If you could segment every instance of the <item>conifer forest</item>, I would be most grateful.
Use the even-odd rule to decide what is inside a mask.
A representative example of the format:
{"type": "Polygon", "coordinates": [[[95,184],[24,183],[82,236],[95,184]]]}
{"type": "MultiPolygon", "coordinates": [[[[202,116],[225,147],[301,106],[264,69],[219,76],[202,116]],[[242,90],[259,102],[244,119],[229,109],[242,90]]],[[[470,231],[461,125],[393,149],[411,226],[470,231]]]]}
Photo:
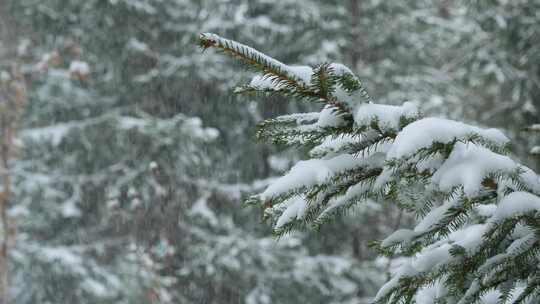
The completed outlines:
{"type": "Polygon", "coordinates": [[[501,304],[540,304],[540,0],[0,0],[0,304],[501,304]]]}

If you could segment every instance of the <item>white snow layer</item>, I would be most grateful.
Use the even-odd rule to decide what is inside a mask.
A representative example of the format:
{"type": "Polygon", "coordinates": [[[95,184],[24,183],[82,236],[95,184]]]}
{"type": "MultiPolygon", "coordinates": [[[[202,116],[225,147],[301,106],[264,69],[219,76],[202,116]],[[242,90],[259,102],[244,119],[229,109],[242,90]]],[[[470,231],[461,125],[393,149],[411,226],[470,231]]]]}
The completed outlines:
{"type": "Polygon", "coordinates": [[[333,70],[333,74],[339,77],[347,74],[354,75],[352,71],[346,66],[344,64],[338,63],[331,63],[329,66],[329,68],[333,70]]]}
{"type": "Polygon", "coordinates": [[[295,219],[301,219],[304,215],[307,208],[307,202],[301,197],[295,196],[282,203],[286,206],[285,210],[278,219],[274,228],[278,229],[282,227],[291,221],[295,219]]]}
{"type": "Polygon", "coordinates": [[[415,296],[415,303],[420,304],[432,304],[437,302],[435,301],[447,295],[448,290],[441,281],[434,282],[434,284],[422,287],[415,296]]]}
{"type": "Polygon", "coordinates": [[[449,251],[453,245],[458,245],[469,251],[474,252],[482,242],[482,237],[490,226],[486,224],[475,224],[452,232],[448,237],[425,248],[414,257],[411,261],[411,265],[414,270],[414,273],[417,273],[431,270],[435,266],[449,262],[452,258],[449,251]]]}
{"type": "Polygon", "coordinates": [[[388,247],[395,244],[402,242],[408,242],[412,240],[417,234],[415,231],[408,229],[399,229],[394,232],[389,236],[382,241],[381,246],[384,247],[388,247]]]}
{"type": "Polygon", "coordinates": [[[90,68],[87,62],[75,60],[70,63],[69,72],[72,73],[82,75],[88,75],[90,72],[90,68]]]}
{"type": "Polygon", "coordinates": [[[369,191],[371,187],[369,183],[361,182],[348,188],[345,194],[341,196],[335,198],[331,200],[325,210],[321,214],[319,217],[320,219],[330,212],[335,209],[345,205],[355,199],[360,198],[364,194],[369,191]]]}
{"type": "Polygon", "coordinates": [[[74,123],[56,123],[58,124],[47,126],[24,130],[22,133],[22,137],[29,140],[38,142],[39,141],[50,141],[53,146],[58,146],[66,135],[67,135],[72,128],[80,127],[80,124],[74,123]]]}
{"type": "Polygon", "coordinates": [[[286,69],[289,74],[294,76],[304,82],[304,84],[308,84],[311,82],[311,78],[313,73],[313,69],[311,67],[307,66],[287,66],[287,69],[286,69]]]}
{"type": "Polygon", "coordinates": [[[507,172],[517,169],[517,164],[508,157],[492,152],[488,149],[471,143],[467,143],[457,142],[448,158],[432,177],[432,181],[436,184],[438,184],[440,189],[444,191],[449,191],[454,187],[462,185],[465,193],[468,197],[472,197],[478,193],[481,187],[481,183],[488,174],[498,172],[507,172]]]}
{"type": "Polygon", "coordinates": [[[451,249],[451,244],[445,243],[441,245],[436,244],[429,246],[425,248],[414,257],[411,262],[411,265],[416,273],[427,271],[438,265],[443,264],[448,261],[451,257],[449,250],[451,249]]]}
{"type": "MultiPolygon", "coordinates": [[[[406,276],[412,276],[422,272],[430,271],[437,266],[450,262],[453,258],[449,251],[453,245],[458,245],[469,251],[473,251],[477,250],[482,241],[483,236],[489,227],[489,224],[478,224],[471,225],[451,233],[445,238],[431,245],[426,247],[414,256],[403,263],[395,276],[386,284],[379,291],[376,297],[378,299],[383,296],[398,284],[400,278],[406,276]]],[[[402,229],[397,231],[382,242],[382,246],[388,246],[403,241],[408,241],[418,234],[411,230],[402,229]]],[[[427,288],[419,294],[419,299],[429,299],[435,296],[435,291],[427,288]]],[[[423,302],[427,304],[432,302],[423,302]]]]}
{"type": "MultiPolygon", "coordinates": [[[[255,75],[251,80],[249,84],[252,87],[263,90],[265,89],[278,90],[284,88],[284,84],[280,83],[278,79],[271,77],[274,75],[268,74],[262,75],[255,75]]],[[[287,74],[301,81],[305,85],[309,84],[311,80],[311,76],[313,72],[311,67],[307,66],[288,66],[282,65],[286,68],[282,68],[287,74]]]]}
{"type": "Polygon", "coordinates": [[[370,103],[361,104],[356,110],[354,115],[354,119],[357,125],[369,125],[373,120],[377,121],[380,128],[384,130],[390,129],[397,130],[399,126],[400,118],[403,117],[413,117],[419,114],[416,105],[411,102],[406,102],[401,106],[397,106],[385,105],[370,103]]]}
{"type": "Polygon", "coordinates": [[[536,211],[536,212],[540,211],[540,198],[532,194],[526,192],[516,191],[518,192],[513,192],[503,198],[499,204],[495,213],[491,220],[495,222],[503,220],[506,218],[518,215],[521,215],[529,212],[536,211]]]}
{"type": "Polygon", "coordinates": [[[384,158],[380,155],[374,155],[368,158],[361,158],[348,154],[344,154],[328,159],[313,159],[304,161],[300,161],[285,175],[278,179],[267,188],[264,192],[260,194],[260,199],[265,200],[298,188],[312,186],[324,183],[330,177],[340,172],[359,166],[374,166],[381,165],[384,158]]]}
{"type": "Polygon", "coordinates": [[[411,266],[410,261],[405,261],[399,268],[396,272],[396,273],[392,278],[391,280],[386,283],[380,288],[372,302],[376,302],[378,301],[383,297],[387,295],[394,288],[399,285],[399,280],[403,277],[410,276],[410,275],[415,273],[414,269],[411,266]]]}
{"type": "Polygon", "coordinates": [[[344,124],[344,121],[340,114],[336,112],[337,109],[332,106],[328,105],[323,108],[324,109],[320,112],[317,124],[318,127],[337,127],[344,124]]]}
{"type": "MultiPolygon", "coordinates": [[[[285,88],[285,83],[280,83],[280,80],[273,77],[275,75],[269,74],[265,74],[261,75],[255,75],[251,80],[249,84],[251,87],[262,90],[266,89],[277,90],[285,88]]],[[[313,71],[312,67],[306,66],[290,66],[282,64],[280,67],[288,75],[300,81],[301,84],[306,86],[310,84],[313,71]]]]}
{"type": "Polygon", "coordinates": [[[206,220],[210,225],[215,226],[218,224],[218,219],[212,209],[208,205],[208,200],[212,194],[210,192],[206,192],[194,203],[190,209],[188,214],[194,216],[198,216],[206,220]]]}
{"type": "Polygon", "coordinates": [[[430,230],[432,226],[436,224],[443,218],[445,213],[447,212],[449,208],[456,205],[456,200],[449,200],[442,205],[436,208],[431,209],[431,210],[413,230],[417,233],[423,233],[430,230]]]}
{"type": "Polygon", "coordinates": [[[328,153],[339,153],[342,149],[348,145],[358,142],[360,137],[348,134],[347,134],[336,137],[332,136],[326,137],[321,144],[315,147],[310,151],[310,155],[314,156],[315,155],[322,155],[328,153]]]}
{"type": "Polygon", "coordinates": [[[479,205],[474,208],[478,215],[485,217],[491,217],[495,213],[497,209],[497,205],[493,204],[489,204],[485,205],[479,205]]]}
{"type": "Polygon", "coordinates": [[[231,40],[223,38],[213,33],[202,33],[200,37],[203,38],[214,41],[217,43],[222,44],[234,49],[240,49],[249,50],[249,53],[253,55],[251,56],[261,58],[261,60],[267,62],[272,65],[276,66],[283,70],[288,71],[288,66],[281,62],[271,57],[244,44],[231,40]]]}
{"type": "Polygon", "coordinates": [[[484,138],[498,144],[504,144],[508,142],[508,138],[501,132],[495,129],[483,129],[473,126],[467,125],[463,123],[440,118],[426,118],[414,122],[405,127],[397,136],[393,145],[388,154],[388,158],[400,158],[409,156],[419,149],[426,148],[436,142],[443,143],[448,143],[456,139],[462,138],[472,134],[477,134],[484,138]]]}
{"type": "Polygon", "coordinates": [[[500,291],[496,290],[490,290],[483,295],[481,296],[480,303],[483,304],[496,304],[500,303],[499,301],[499,297],[502,295],[500,291]]]}
{"type": "Polygon", "coordinates": [[[536,235],[534,233],[530,233],[525,236],[520,238],[513,241],[511,245],[506,248],[506,253],[509,255],[514,255],[514,256],[519,254],[526,250],[530,249],[537,239],[536,235]]]}
{"type": "Polygon", "coordinates": [[[483,235],[488,231],[489,225],[485,224],[474,224],[476,225],[471,225],[463,229],[458,230],[451,233],[448,237],[449,240],[455,244],[459,245],[467,250],[474,252],[481,243],[483,235]]]}

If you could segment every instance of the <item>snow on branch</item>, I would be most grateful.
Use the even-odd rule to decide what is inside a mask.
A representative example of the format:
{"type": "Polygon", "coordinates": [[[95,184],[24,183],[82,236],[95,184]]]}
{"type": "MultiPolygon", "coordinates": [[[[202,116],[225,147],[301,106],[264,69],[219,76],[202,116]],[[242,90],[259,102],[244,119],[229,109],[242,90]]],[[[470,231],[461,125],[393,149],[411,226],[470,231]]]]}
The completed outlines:
{"type": "Polygon", "coordinates": [[[277,94],[302,98],[331,105],[341,112],[350,115],[354,106],[361,101],[370,102],[370,97],[356,76],[347,68],[340,64],[321,64],[314,69],[306,66],[295,66],[287,65],[269,56],[250,47],[232,40],[226,39],[211,33],[202,33],[199,38],[199,44],[203,49],[214,48],[220,50],[229,55],[240,60],[249,66],[262,73],[262,75],[255,76],[250,83],[236,89],[236,93],[277,94]]]}
{"type": "Polygon", "coordinates": [[[288,66],[246,46],[211,34],[202,34],[200,43],[204,48],[215,47],[240,59],[262,72],[244,89],[248,91],[284,93],[291,96],[307,95],[326,104],[320,113],[291,114],[264,121],[259,126],[259,138],[290,146],[298,146],[310,149],[309,159],[298,162],[283,176],[274,180],[263,192],[248,199],[247,203],[262,206],[266,218],[273,222],[275,234],[282,235],[294,229],[319,225],[336,214],[362,202],[389,200],[396,202],[399,207],[420,217],[415,229],[400,229],[376,245],[382,254],[406,256],[404,263],[376,296],[375,303],[475,303],[488,298],[513,299],[521,303],[532,295],[540,299],[540,280],[538,276],[538,259],[540,252],[540,179],[536,173],[509,157],[509,140],[500,130],[482,128],[442,118],[424,118],[413,103],[407,102],[398,107],[373,103],[354,74],[348,68],[338,64],[322,64],[314,68],[288,66]]]}

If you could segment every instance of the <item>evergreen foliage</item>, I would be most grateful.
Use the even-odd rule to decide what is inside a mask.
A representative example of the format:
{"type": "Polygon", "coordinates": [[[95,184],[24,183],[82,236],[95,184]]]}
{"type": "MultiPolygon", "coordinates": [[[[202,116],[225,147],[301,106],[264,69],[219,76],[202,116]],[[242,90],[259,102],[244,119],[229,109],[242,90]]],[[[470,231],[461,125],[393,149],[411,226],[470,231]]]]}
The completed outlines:
{"type": "Polygon", "coordinates": [[[252,164],[269,161],[270,154],[264,146],[256,147],[244,144],[251,139],[244,134],[256,118],[276,111],[262,107],[231,107],[223,89],[241,77],[227,68],[210,64],[218,56],[200,56],[192,34],[200,28],[223,31],[254,43],[264,44],[269,39],[289,44],[279,55],[292,60],[318,42],[312,36],[297,40],[296,34],[314,25],[308,22],[318,11],[309,1],[191,1],[143,1],[139,0],[99,1],[16,0],[7,2],[20,25],[31,30],[29,34],[18,37],[16,47],[23,62],[22,69],[28,83],[28,98],[21,122],[19,159],[13,163],[13,197],[9,206],[9,215],[17,227],[10,256],[10,303],[236,303],[244,301],[251,304],[279,303],[358,302],[374,293],[382,278],[381,269],[371,261],[351,256],[347,238],[338,250],[299,233],[276,244],[258,224],[258,217],[253,210],[238,211],[236,203],[244,192],[256,192],[274,170],[252,164]],[[314,245],[324,249],[313,254],[314,245]],[[251,31],[243,30],[247,23],[251,31]]]}
{"type": "Polygon", "coordinates": [[[415,229],[399,229],[384,240],[375,244],[381,254],[406,257],[390,279],[379,291],[374,301],[380,303],[537,303],[540,299],[540,281],[538,265],[540,250],[540,181],[535,172],[509,158],[509,141],[503,133],[494,129],[485,129],[450,120],[423,116],[412,103],[394,106],[371,103],[360,82],[349,69],[339,64],[323,64],[314,68],[289,66],[246,46],[213,34],[201,34],[200,43],[203,48],[215,48],[242,60],[262,74],[252,80],[248,89],[241,87],[237,92],[279,93],[303,99],[320,101],[325,105],[320,112],[287,115],[264,121],[259,125],[258,138],[280,144],[310,148],[310,159],[298,162],[282,177],[274,181],[262,192],[249,198],[246,203],[263,207],[265,219],[271,221],[276,235],[282,236],[294,229],[319,225],[335,215],[359,203],[370,201],[392,200],[419,219],[415,229]]]}

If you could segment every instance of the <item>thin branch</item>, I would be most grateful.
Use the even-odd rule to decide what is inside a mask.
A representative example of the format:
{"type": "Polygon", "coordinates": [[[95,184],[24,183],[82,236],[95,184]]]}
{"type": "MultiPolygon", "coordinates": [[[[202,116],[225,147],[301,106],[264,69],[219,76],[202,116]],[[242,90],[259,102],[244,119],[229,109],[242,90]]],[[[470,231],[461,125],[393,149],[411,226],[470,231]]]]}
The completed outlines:
{"type": "Polygon", "coordinates": [[[287,65],[252,48],[232,40],[225,39],[215,34],[209,33],[204,33],[199,35],[199,45],[205,50],[209,48],[216,48],[233,57],[258,70],[271,79],[277,84],[282,84],[293,92],[311,99],[316,100],[335,107],[344,113],[351,113],[351,111],[345,103],[338,100],[334,97],[322,91],[317,91],[312,89],[295,75],[292,73],[287,65]]]}

